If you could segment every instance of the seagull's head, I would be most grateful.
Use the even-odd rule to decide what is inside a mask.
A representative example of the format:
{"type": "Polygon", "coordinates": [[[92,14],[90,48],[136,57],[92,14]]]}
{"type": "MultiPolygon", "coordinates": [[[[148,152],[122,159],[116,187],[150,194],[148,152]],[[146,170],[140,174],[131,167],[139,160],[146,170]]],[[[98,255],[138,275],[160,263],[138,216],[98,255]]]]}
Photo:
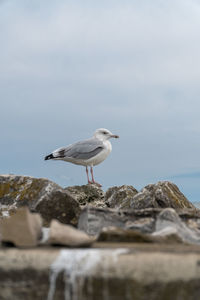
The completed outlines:
{"type": "Polygon", "coordinates": [[[95,137],[103,141],[107,140],[111,138],[119,138],[119,136],[117,135],[112,134],[110,131],[104,128],[99,128],[101,129],[97,129],[94,134],[94,138],[95,137]]]}

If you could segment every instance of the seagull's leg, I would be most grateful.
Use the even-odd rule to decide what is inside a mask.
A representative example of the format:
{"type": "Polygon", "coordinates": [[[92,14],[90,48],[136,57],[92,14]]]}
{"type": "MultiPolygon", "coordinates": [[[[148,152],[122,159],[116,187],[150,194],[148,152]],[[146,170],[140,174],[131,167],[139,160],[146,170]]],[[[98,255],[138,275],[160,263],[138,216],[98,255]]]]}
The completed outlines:
{"type": "Polygon", "coordinates": [[[89,180],[88,169],[86,165],[86,172],[88,181],[88,185],[89,184],[93,183],[89,180]]]}
{"type": "Polygon", "coordinates": [[[95,183],[93,172],[93,168],[91,165],[90,170],[92,178],[92,183],[93,183],[99,186],[100,188],[102,185],[96,182],[95,183]]]}

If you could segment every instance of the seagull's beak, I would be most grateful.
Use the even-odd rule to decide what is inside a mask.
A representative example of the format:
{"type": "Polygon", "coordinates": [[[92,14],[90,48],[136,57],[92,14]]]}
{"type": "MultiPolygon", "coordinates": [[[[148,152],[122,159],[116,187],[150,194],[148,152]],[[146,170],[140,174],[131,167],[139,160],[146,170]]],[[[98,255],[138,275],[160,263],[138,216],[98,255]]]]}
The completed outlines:
{"type": "Polygon", "coordinates": [[[109,136],[112,138],[119,138],[119,135],[115,135],[113,134],[109,136]]]}

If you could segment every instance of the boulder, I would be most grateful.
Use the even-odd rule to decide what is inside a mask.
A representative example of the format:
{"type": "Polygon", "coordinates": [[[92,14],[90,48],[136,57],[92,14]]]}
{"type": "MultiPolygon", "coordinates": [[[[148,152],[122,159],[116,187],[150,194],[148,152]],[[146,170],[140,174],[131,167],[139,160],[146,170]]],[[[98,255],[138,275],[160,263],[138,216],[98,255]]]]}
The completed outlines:
{"type": "Polygon", "coordinates": [[[34,214],[29,212],[28,208],[24,207],[17,210],[15,214],[7,218],[1,219],[0,220],[0,233],[2,242],[9,243],[11,243],[19,247],[32,247],[37,245],[41,236],[42,222],[42,220],[39,214],[34,214]]]}
{"type": "Polygon", "coordinates": [[[59,220],[60,222],[67,223],[76,224],[81,210],[78,203],[69,192],[63,189],[58,185],[51,181],[47,179],[39,178],[35,178],[28,176],[6,175],[0,175],[0,211],[2,216],[5,217],[15,212],[18,207],[24,206],[28,206],[31,211],[40,213],[44,221],[44,225],[48,226],[50,222],[53,218],[59,220]]]}
{"type": "Polygon", "coordinates": [[[88,246],[90,246],[95,240],[96,239],[89,236],[84,232],[77,229],[69,225],[65,225],[56,220],[52,220],[50,225],[49,236],[47,242],[47,244],[52,244],[69,246],[73,247],[88,246]]]}
{"type": "Polygon", "coordinates": [[[158,215],[155,226],[155,232],[152,234],[155,236],[165,236],[170,233],[172,232],[178,236],[183,242],[200,245],[200,231],[190,228],[183,222],[182,221],[179,216],[174,209],[170,208],[166,208],[158,215]]]}
{"type": "Polygon", "coordinates": [[[139,192],[132,186],[127,185],[123,185],[118,187],[117,186],[109,188],[105,194],[105,201],[108,207],[112,208],[116,208],[119,209],[123,208],[125,209],[130,207],[130,199],[131,199],[139,192]]]}
{"type": "Polygon", "coordinates": [[[71,186],[64,189],[71,194],[77,201],[82,208],[83,208],[88,204],[93,206],[102,208],[106,206],[104,198],[104,192],[101,188],[94,184],[86,184],[88,185],[76,186],[71,186]]]}
{"type": "Polygon", "coordinates": [[[137,194],[130,200],[130,208],[136,209],[155,208],[165,208],[170,207],[175,209],[180,208],[195,208],[192,203],[190,203],[186,197],[182,194],[176,185],[170,182],[166,181],[162,182],[159,182],[155,184],[150,184],[145,187],[137,194]]]}

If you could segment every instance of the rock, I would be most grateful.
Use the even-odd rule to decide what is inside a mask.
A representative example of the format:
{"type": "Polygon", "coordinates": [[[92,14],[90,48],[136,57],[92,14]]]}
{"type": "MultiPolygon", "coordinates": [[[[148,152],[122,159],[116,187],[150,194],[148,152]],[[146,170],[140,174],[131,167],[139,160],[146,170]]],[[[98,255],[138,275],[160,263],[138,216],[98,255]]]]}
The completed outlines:
{"type": "Polygon", "coordinates": [[[123,185],[118,187],[117,186],[109,188],[106,193],[105,196],[105,201],[108,207],[113,208],[119,208],[117,209],[123,208],[125,209],[130,207],[130,199],[132,199],[138,192],[133,186],[123,185]]]}
{"type": "Polygon", "coordinates": [[[23,207],[17,210],[15,214],[14,214],[10,217],[2,219],[0,219],[0,233],[2,242],[7,242],[12,243],[17,246],[20,247],[32,247],[37,245],[40,237],[41,237],[42,220],[39,214],[34,214],[29,212],[28,208],[23,207]]]}
{"type": "Polygon", "coordinates": [[[13,213],[17,208],[25,205],[28,206],[31,211],[40,213],[43,218],[45,227],[46,225],[47,227],[52,219],[56,219],[61,222],[66,223],[76,224],[81,210],[77,201],[73,198],[69,192],[64,190],[58,185],[47,179],[39,178],[35,178],[27,176],[7,175],[0,175],[0,210],[3,217],[7,216],[13,213]]]}
{"type": "Polygon", "coordinates": [[[148,242],[146,243],[151,243],[153,239],[149,236],[137,231],[115,227],[105,227],[107,228],[103,228],[98,237],[98,242],[114,242],[121,243],[119,242],[134,243],[143,243],[148,242]]]}
{"type": "Polygon", "coordinates": [[[102,209],[93,207],[86,207],[82,212],[79,219],[78,226],[79,229],[84,231],[90,235],[97,235],[104,227],[108,227],[112,226],[127,229],[132,229],[146,233],[150,233],[154,231],[155,227],[155,219],[157,215],[161,212],[161,209],[156,209],[134,210],[117,210],[107,208],[102,209]]]}
{"type": "Polygon", "coordinates": [[[108,228],[103,228],[98,237],[98,241],[100,242],[104,242],[127,243],[173,243],[171,244],[178,243],[182,243],[182,239],[174,232],[171,231],[165,234],[161,235],[153,235],[147,234],[137,231],[128,229],[124,229],[115,227],[106,227],[108,228]]]}
{"type": "Polygon", "coordinates": [[[170,182],[166,181],[162,182],[159,182],[155,184],[152,184],[148,185],[142,189],[142,191],[135,195],[130,202],[130,207],[134,209],[154,208],[164,208],[169,207],[177,209],[178,208],[191,208],[195,209],[195,208],[180,191],[176,185],[170,182]]]}
{"type": "MultiPolygon", "coordinates": [[[[162,221],[165,227],[157,227],[163,215],[162,212],[164,212],[168,209],[154,208],[150,208],[138,210],[131,209],[127,210],[102,209],[93,207],[86,207],[82,212],[80,216],[78,224],[78,228],[83,231],[90,235],[95,235],[99,234],[102,230],[104,228],[112,226],[124,229],[130,229],[144,233],[150,234],[154,232],[162,229],[166,227],[169,227],[169,223],[166,223],[166,220],[162,221]]],[[[175,218],[174,216],[174,221],[169,221],[174,224],[175,224],[180,221],[184,226],[181,228],[184,230],[189,228],[187,224],[193,225],[192,232],[199,234],[199,230],[198,226],[200,226],[200,212],[195,209],[177,209],[175,218]]],[[[175,233],[173,228],[173,231],[168,234],[175,233]]]]}
{"type": "Polygon", "coordinates": [[[83,208],[88,204],[93,206],[103,208],[101,207],[106,207],[106,206],[104,198],[104,193],[102,189],[96,185],[94,184],[86,184],[88,185],[77,186],[73,186],[65,188],[65,190],[69,192],[77,201],[82,208],[83,208]]]}
{"type": "Polygon", "coordinates": [[[156,221],[154,236],[164,236],[168,234],[168,232],[172,232],[178,236],[183,242],[195,244],[200,244],[200,231],[194,230],[193,230],[186,225],[186,224],[182,222],[179,216],[174,209],[170,208],[166,208],[159,214],[156,221]]]}
{"type": "Polygon", "coordinates": [[[197,230],[198,233],[200,230],[200,219],[195,220],[191,219],[190,219],[186,221],[186,225],[190,228],[194,230],[197,230]]]}
{"type": "Polygon", "coordinates": [[[48,244],[52,244],[69,246],[73,247],[82,246],[88,246],[92,244],[95,240],[96,239],[89,236],[84,232],[77,229],[69,225],[65,225],[56,220],[52,220],[50,226],[49,236],[47,242],[48,244]]]}
{"type": "Polygon", "coordinates": [[[131,229],[143,232],[144,233],[152,233],[154,231],[155,227],[155,219],[153,218],[140,218],[140,219],[133,221],[127,221],[125,224],[125,228],[127,229],[131,229]]]}
{"type": "Polygon", "coordinates": [[[90,235],[96,235],[101,231],[103,227],[107,227],[112,226],[119,227],[123,228],[124,227],[127,220],[126,216],[121,212],[119,212],[109,209],[104,209],[92,207],[86,207],[82,212],[79,219],[78,224],[78,228],[83,231],[90,235]]]}

